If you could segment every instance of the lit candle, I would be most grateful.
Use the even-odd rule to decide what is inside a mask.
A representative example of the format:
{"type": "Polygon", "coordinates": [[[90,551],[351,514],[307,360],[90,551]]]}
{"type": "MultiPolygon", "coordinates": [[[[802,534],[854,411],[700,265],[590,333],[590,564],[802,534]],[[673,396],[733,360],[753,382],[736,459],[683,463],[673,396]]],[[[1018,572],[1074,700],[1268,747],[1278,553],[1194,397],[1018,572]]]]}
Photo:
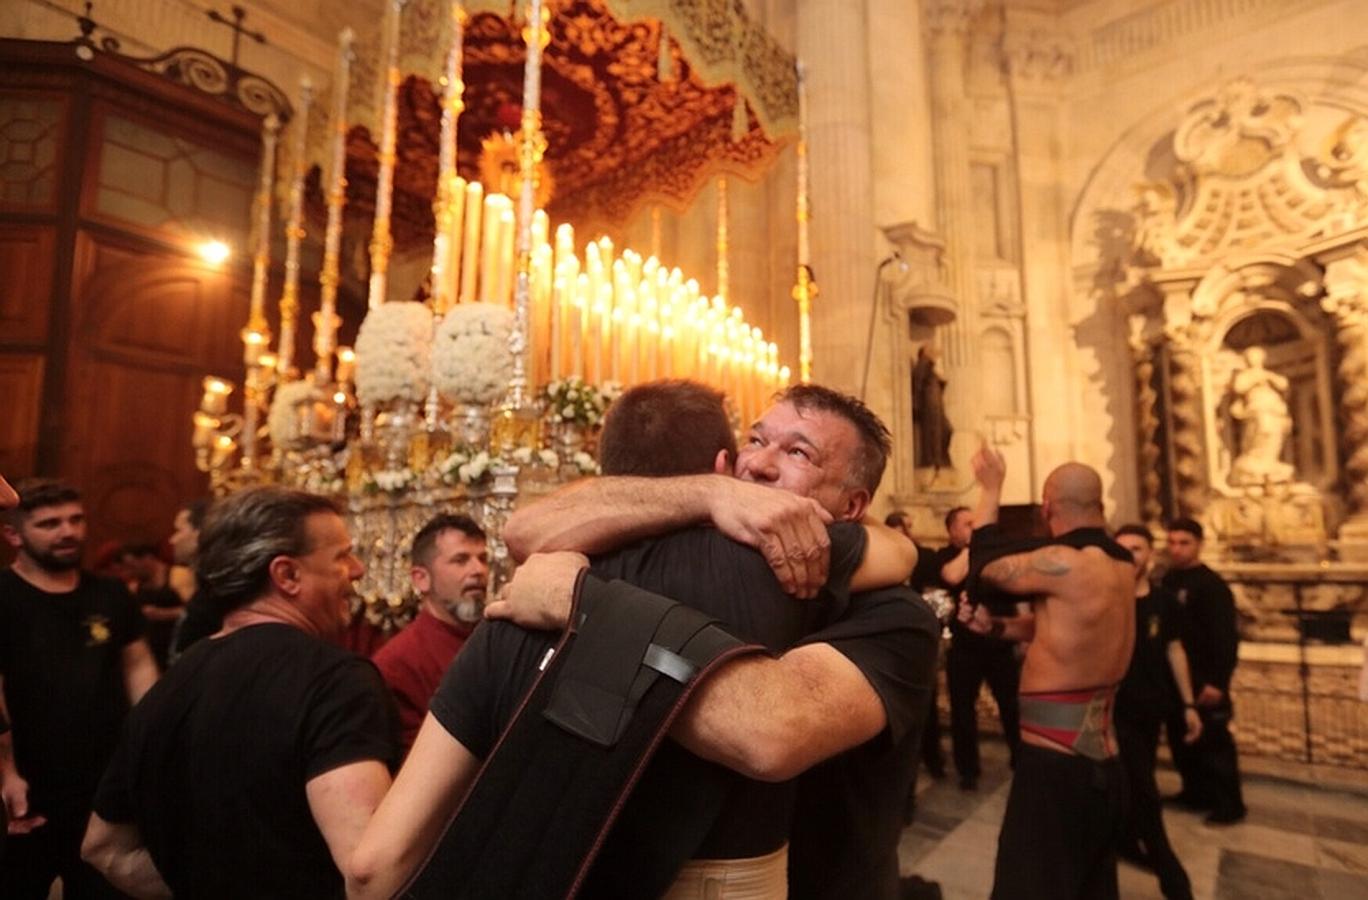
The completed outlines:
{"type": "Polygon", "coordinates": [[[345,384],[351,382],[355,368],[355,353],[352,348],[344,346],[338,348],[337,355],[336,380],[340,384],[345,384]]]}
{"type": "Polygon", "coordinates": [[[481,215],[484,203],[483,198],[483,187],[478,181],[467,184],[464,215],[464,232],[462,260],[460,302],[465,303],[475,302],[477,298],[477,280],[480,270],[480,257],[481,215]]]}
{"type": "Polygon", "coordinates": [[[499,273],[497,301],[512,305],[515,262],[516,219],[511,201],[505,197],[499,215],[498,273],[499,273]]]}
{"type": "MultiPolygon", "coordinates": [[[[588,276],[580,272],[573,282],[573,301],[574,307],[571,313],[570,335],[571,339],[570,349],[572,374],[585,379],[585,363],[584,342],[591,305],[588,276]]],[[[567,269],[567,282],[571,270],[567,269]]]]}
{"type": "Polygon", "coordinates": [[[203,392],[200,408],[206,413],[212,416],[223,416],[226,412],[228,395],[232,392],[234,386],[223,380],[209,375],[202,380],[203,392]]]}
{"type": "Polygon", "coordinates": [[[500,277],[499,253],[500,249],[500,230],[499,221],[501,206],[498,199],[502,195],[492,194],[484,199],[483,223],[481,242],[480,284],[479,296],[483,302],[492,303],[498,302],[498,292],[500,277]]]}
{"type": "Polygon", "coordinates": [[[211,447],[220,424],[219,420],[214,414],[201,410],[194,413],[192,419],[194,429],[192,440],[192,445],[196,450],[211,447]]]}
{"type": "Polygon", "coordinates": [[[221,435],[213,441],[213,450],[211,458],[211,467],[215,469],[221,468],[231,457],[236,449],[236,443],[231,436],[221,435]]]}

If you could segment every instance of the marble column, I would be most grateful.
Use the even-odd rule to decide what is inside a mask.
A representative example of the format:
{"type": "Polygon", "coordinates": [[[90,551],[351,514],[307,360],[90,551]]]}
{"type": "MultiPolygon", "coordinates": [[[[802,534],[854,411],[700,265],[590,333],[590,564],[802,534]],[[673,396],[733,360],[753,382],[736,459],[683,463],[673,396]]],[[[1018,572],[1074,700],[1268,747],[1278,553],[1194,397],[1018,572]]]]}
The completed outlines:
{"type": "Polygon", "coordinates": [[[866,0],[800,0],[797,21],[796,53],[807,67],[812,214],[811,237],[813,268],[821,292],[812,306],[813,381],[850,392],[858,392],[863,368],[868,317],[874,285],[876,233],[873,216],[873,188],[866,0]]]}
{"type": "Polygon", "coordinates": [[[957,305],[957,318],[939,333],[948,384],[946,400],[947,414],[958,434],[981,428],[981,410],[974,386],[978,383],[976,338],[979,327],[974,271],[974,224],[968,116],[970,104],[965,91],[966,41],[970,26],[982,7],[982,0],[923,0],[922,9],[927,40],[932,119],[933,162],[938,230],[946,241],[950,285],[957,305]]]}
{"type": "Polygon", "coordinates": [[[1158,395],[1154,387],[1155,359],[1157,353],[1158,323],[1155,317],[1141,313],[1129,316],[1129,345],[1135,374],[1135,425],[1137,433],[1137,468],[1140,514],[1143,522],[1153,528],[1163,523],[1160,469],[1161,453],[1159,443],[1158,395]]]}
{"type": "MultiPolygon", "coordinates": [[[[1368,248],[1357,246],[1346,249],[1346,253],[1327,260],[1324,279],[1326,292],[1321,301],[1323,309],[1333,317],[1340,354],[1338,369],[1341,434],[1344,462],[1343,482],[1345,487],[1348,517],[1339,532],[1340,540],[1347,543],[1368,544],[1368,248]]],[[[1368,554],[1357,552],[1355,557],[1368,554]]]]}
{"type": "Polygon", "coordinates": [[[1154,285],[1162,294],[1161,316],[1165,364],[1167,453],[1171,495],[1175,507],[1169,514],[1197,518],[1205,511],[1209,497],[1205,455],[1204,424],[1201,391],[1201,359],[1196,338],[1192,306],[1192,292],[1197,283],[1195,278],[1184,277],[1174,280],[1160,281],[1154,285]]]}

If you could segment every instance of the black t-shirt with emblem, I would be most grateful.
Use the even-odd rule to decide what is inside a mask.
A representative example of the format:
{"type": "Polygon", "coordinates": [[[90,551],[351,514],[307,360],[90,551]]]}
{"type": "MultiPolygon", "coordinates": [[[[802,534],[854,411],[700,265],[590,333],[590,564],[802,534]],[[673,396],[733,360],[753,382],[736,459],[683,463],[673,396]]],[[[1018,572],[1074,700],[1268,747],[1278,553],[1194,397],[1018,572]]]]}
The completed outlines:
{"type": "Polygon", "coordinates": [[[29,785],[30,808],[36,813],[57,817],[85,810],[116,743],[122,721],[129,708],[122,667],[122,649],[142,636],[146,624],[134,599],[120,582],[82,572],[76,590],[55,594],[37,588],[11,570],[0,571],[0,672],[12,726],[15,763],[29,785]]]}
{"type": "Polygon", "coordinates": [[[1168,646],[1181,638],[1183,610],[1174,594],[1164,588],[1155,586],[1147,595],[1136,599],[1136,643],[1129,667],[1119,689],[1117,704],[1119,714],[1162,718],[1170,712],[1180,700],[1167,654],[1168,646]]]}

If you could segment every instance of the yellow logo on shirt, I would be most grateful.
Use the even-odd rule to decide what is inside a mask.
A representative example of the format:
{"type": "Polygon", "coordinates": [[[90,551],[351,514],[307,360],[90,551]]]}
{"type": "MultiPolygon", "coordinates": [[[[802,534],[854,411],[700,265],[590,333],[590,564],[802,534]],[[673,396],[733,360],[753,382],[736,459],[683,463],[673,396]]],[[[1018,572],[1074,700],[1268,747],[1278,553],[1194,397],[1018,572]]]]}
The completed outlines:
{"type": "Polygon", "coordinates": [[[1158,616],[1149,616],[1148,637],[1153,640],[1159,636],[1160,628],[1160,621],[1158,616]]]}
{"type": "Polygon", "coordinates": [[[100,646],[108,643],[112,636],[109,619],[102,615],[96,615],[88,616],[83,623],[88,632],[86,646],[91,647],[100,646]]]}

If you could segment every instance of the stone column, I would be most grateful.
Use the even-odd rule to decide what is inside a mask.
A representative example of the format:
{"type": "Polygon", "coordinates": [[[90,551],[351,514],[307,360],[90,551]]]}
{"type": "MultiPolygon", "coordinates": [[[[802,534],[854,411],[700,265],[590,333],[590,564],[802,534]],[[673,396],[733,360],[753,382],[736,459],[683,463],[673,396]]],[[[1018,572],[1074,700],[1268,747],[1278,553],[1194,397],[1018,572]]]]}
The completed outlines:
{"type": "Polygon", "coordinates": [[[1161,281],[1155,285],[1162,293],[1162,326],[1165,354],[1166,413],[1168,465],[1171,491],[1175,507],[1171,512],[1175,515],[1198,517],[1206,510],[1208,499],[1208,481],[1205,468],[1204,418],[1201,394],[1201,362],[1196,335],[1200,324],[1193,322],[1192,293],[1197,280],[1186,277],[1172,281],[1161,281]]]}
{"type": "Polygon", "coordinates": [[[1139,494],[1141,519],[1152,528],[1162,523],[1163,511],[1161,495],[1162,483],[1159,475],[1161,456],[1158,440],[1160,424],[1157,413],[1158,396],[1154,386],[1157,329],[1158,323],[1154,317],[1138,312],[1129,317],[1129,343],[1135,372],[1135,397],[1139,494]]]}
{"type": "MultiPolygon", "coordinates": [[[[1348,254],[1326,261],[1325,278],[1326,294],[1321,300],[1322,308],[1334,319],[1340,354],[1337,376],[1340,383],[1341,442],[1344,456],[1343,480],[1349,517],[1338,532],[1342,542],[1368,545],[1368,248],[1358,246],[1348,249],[1348,254]]],[[[1368,555],[1367,550],[1353,556],[1368,555]]]]}
{"type": "Polygon", "coordinates": [[[1026,312],[1025,330],[1029,368],[1031,481],[1037,493],[1045,473],[1064,459],[1076,459],[1098,466],[1110,494],[1112,477],[1098,443],[1087,440],[1082,421],[1097,423],[1082,411],[1088,399],[1077,387],[1088,382],[1080,367],[1075,325],[1082,316],[1070,304],[1077,289],[1071,284],[1068,239],[1070,225],[1060,185],[1065,183],[1062,155],[1062,94],[1073,67],[1072,46],[1054,15],[1013,7],[1007,10],[1002,52],[1010,86],[1019,203],[1021,291],[1026,312]]]}
{"type": "Polygon", "coordinates": [[[966,38],[970,26],[982,7],[982,0],[924,0],[921,8],[928,37],[933,141],[933,161],[938,229],[946,241],[950,285],[958,307],[956,320],[942,330],[940,337],[946,366],[948,415],[956,431],[963,433],[980,427],[981,415],[974,389],[978,379],[976,344],[978,321],[974,272],[974,229],[967,99],[965,91],[966,38]]]}
{"type": "Polygon", "coordinates": [[[821,291],[812,306],[813,381],[854,393],[859,391],[876,263],[871,152],[870,96],[865,0],[800,0],[797,24],[797,55],[807,67],[812,216],[811,237],[813,269],[821,291]]]}

